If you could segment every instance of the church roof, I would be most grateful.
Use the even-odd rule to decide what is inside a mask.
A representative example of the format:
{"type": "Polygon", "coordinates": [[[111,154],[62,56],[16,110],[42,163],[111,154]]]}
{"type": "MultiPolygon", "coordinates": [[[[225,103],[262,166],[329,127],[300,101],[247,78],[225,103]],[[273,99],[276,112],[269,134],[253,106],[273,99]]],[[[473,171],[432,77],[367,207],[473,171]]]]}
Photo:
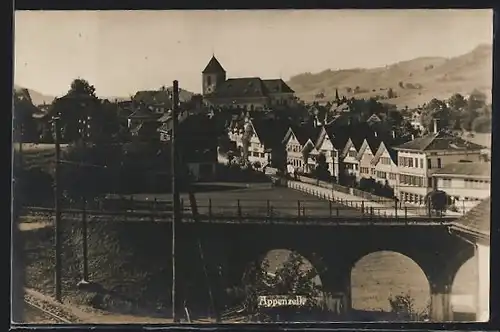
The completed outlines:
{"type": "Polygon", "coordinates": [[[225,72],[224,68],[222,66],[215,56],[214,57],[213,55],[211,59],[205,68],[202,72],[203,73],[216,73],[225,72]]]}
{"type": "Polygon", "coordinates": [[[285,82],[280,79],[263,80],[258,77],[247,77],[243,78],[231,78],[218,85],[215,91],[206,97],[221,98],[244,98],[267,97],[269,93],[292,93],[294,92],[285,82]]]}
{"type": "Polygon", "coordinates": [[[236,78],[228,79],[224,82],[217,86],[217,88],[214,92],[210,94],[211,97],[228,98],[260,97],[265,97],[267,93],[265,86],[260,78],[256,77],[252,77],[248,78],[236,78]]]}
{"type": "Polygon", "coordinates": [[[264,79],[266,80],[262,80],[267,91],[267,92],[272,93],[294,93],[294,89],[293,91],[282,79],[264,79]]]}

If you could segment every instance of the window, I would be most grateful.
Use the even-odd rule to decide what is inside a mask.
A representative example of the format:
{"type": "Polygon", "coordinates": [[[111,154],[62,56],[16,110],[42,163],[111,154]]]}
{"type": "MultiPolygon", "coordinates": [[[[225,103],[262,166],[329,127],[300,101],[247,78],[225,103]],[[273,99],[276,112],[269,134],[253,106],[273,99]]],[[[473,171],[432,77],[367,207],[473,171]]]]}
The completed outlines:
{"type": "Polygon", "coordinates": [[[437,158],[437,167],[440,168],[441,168],[441,158],[437,158]]]}
{"type": "Polygon", "coordinates": [[[417,169],[419,164],[418,161],[419,161],[416,157],[415,160],[415,166],[417,169]]]}
{"type": "Polygon", "coordinates": [[[396,180],[396,178],[397,178],[395,173],[389,173],[389,179],[392,180],[396,180]]]}
{"type": "Polygon", "coordinates": [[[356,151],[351,150],[350,152],[349,150],[348,156],[351,157],[356,157],[356,151]]]}
{"type": "Polygon", "coordinates": [[[424,165],[424,159],[420,159],[420,168],[423,168],[424,167],[423,163],[424,165]]]}
{"type": "Polygon", "coordinates": [[[451,186],[451,179],[449,178],[443,178],[442,181],[442,187],[445,188],[450,188],[451,186]]]}
{"type": "Polygon", "coordinates": [[[337,156],[337,151],[331,151],[331,156],[332,158],[336,158],[337,156]]]}
{"type": "Polygon", "coordinates": [[[431,169],[432,167],[432,163],[430,158],[428,159],[427,160],[428,168],[431,169]]]}
{"type": "Polygon", "coordinates": [[[208,84],[210,86],[212,83],[211,77],[212,78],[211,76],[207,76],[207,86],[208,84]]]}
{"type": "Polygon", "coordinates": [[[408,162],[409,162],[408,166],[411,167],[413,167],[413,158],[408,158],[408,162]]]}
{"type": "Polygon", "coordinates": [[[427,187],[433,187],[433,182],[431,177],[430,176],[427,180],[427,187]]]}

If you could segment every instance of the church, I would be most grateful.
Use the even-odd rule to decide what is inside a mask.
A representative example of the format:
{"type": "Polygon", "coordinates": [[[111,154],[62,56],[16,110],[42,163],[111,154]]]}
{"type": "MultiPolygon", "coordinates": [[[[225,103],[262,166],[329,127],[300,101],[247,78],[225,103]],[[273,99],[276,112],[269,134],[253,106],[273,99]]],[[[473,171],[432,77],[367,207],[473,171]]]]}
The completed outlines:
{"type": "Polygon", "coordinates": [[[239,108],[249,110],[277,109],[292,106],[296,103],[294,92],[282,79],[262,79],[258,77],[232,78],[226,78],[226,72],[215,56],[212,57],[208,64],[202,72],[202,92],[204,101],[209,105],[224,107],[239,108]]]}

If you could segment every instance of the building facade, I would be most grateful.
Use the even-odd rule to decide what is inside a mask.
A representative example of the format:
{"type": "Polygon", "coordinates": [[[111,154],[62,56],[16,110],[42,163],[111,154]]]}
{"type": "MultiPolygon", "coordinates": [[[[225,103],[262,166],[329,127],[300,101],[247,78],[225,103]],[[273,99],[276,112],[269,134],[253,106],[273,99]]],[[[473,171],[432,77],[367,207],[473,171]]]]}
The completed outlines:
{"type": "Polygon", "coordinates": [[[394,190],[396,192],[399,186],[399,181],[398,176],[399,170],[397,162],[397,152],[389,147],[388,147],[386,143],[382,141],[379,146],[371,162],[372,172],[376,180],[383,183],[387,182],[394,190]]]}
{"type": "Polygon", "coordinates": [[[249,110],[261,110],[283,106],[293,106],[295,103],[295,95],[293,90],[281,79],[262,79],[258,77],[234,78],[226,78],[226,72],[218,60],[213,56],[202,73],[202,83],[203,99],[207,104],[215,106],[233,108],[239,108],[249,110]]]}
{"type": "Polygon", "coordinates": [[[399,184],[398,190],[395,194],[401,201],[419,204],[421,205],[425,203],[425,196],[434,188],[432,174],[449,164],[465,160],[473,162],[481,162],[481,146],[469,142],[445,132],[441,131],[442,132],[432,133],[395,147],[398,154],[399,184]]]}
{"type": "Polygon", "coordinates": [[[460,212],[466,212],[476,205],[482,200],[490,196],[491,192],[491,163],[484,162],[484,163],[463,162],[459,163],[452,163],[447,165],[433,173],[434,186],[437,190],[441,190],[447,193],[450,198],[450,203],[454,205],[460,212]]]}

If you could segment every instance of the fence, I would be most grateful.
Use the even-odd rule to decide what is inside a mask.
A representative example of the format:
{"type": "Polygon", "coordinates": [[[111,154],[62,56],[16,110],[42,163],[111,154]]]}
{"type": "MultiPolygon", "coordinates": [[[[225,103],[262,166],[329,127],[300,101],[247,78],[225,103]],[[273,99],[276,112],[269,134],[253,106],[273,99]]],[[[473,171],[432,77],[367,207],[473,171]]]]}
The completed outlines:
{"type": "MultiPolygon", "coordinates": [[[[334,196],[331,192],[327,193],[309,188],[304,192],[324,199],[324,201],[312,200],[279,200],[275,201],[267,200],[197,200],[197,209],[200,220],[217,222],[268,221],[285,222],[303,220],[321,223],[336,222],[341,219],[347,222],[363,219],[376,219],[381,221],[385,218],[389,221],[400,220],[426,220],[443,219],[444,216],[431,213],[419,207],[375,206],[363,200],[349,200],[334,196]]],[[[128,200],[120,204],[128,203],[133,205],[126,206],[103,204],[98,207],[89,205],[86,212],[89,216],[97,216],[105,220],[121,219],[128,221],[141,221],[145,220],[156,221],[167,221],[171,219],[172,210],[171,202],[162,202],[162,204],[151,202],[135,202],[128,200]]],[[[68,219],[78,219],[78,215],[82,213],[81,208],[74,208],[63,207],[62,212],[68,219]]],[[[53,214],[55,210],[51,208],[33,207],[26,207],[23,213],[53,214]]],[[[187,220],[194,220],[190,205],[182,204],[180,214],[187,220]]]]}
{"type": "Polygon", "coordinates": [[[298,177],[299,181],[317,186],[328,189],[332,189],[336,191],[370,200],[374,202],[387,203],[392,203],[394,200],[390,198],[378,196],[371,193],[360,190],[359,189],[346,187],[335,183],[330,183],[314,179],[302,175],[298,177]]]}

